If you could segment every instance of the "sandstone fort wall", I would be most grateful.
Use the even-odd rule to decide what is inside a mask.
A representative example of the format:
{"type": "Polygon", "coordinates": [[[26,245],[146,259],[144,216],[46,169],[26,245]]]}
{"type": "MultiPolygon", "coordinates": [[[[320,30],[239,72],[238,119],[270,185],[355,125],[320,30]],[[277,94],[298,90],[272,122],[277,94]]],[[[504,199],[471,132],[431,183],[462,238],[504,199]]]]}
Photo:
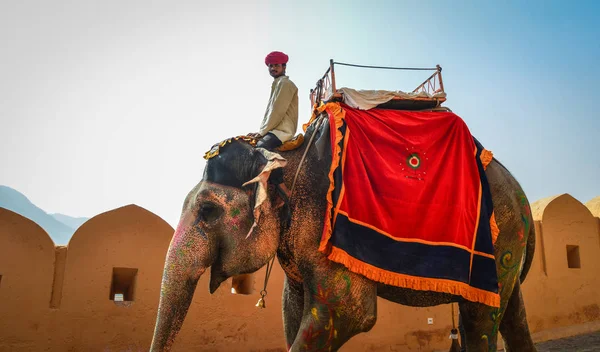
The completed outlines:
{"type": "MultiPolygon", "coordinates": [[[[56,247],[48,235],[36,223],[0,207],[0,351],[147,351],[151,341],[159,298],[164,260],[174,229],[157,216],[135,205],[129,205],[96,216],[81,226],[73,236],[68,245],[56,247]]],[[[540,200],[532,204],[537,240],[535,258],[523,288],[529,324],[536,342],[600,329],[600,276],[596,271],[600,266],[600,196],[584,205],[569,195],[564,194],[540,200]]],[[[265,268],[250,276],[250,295],[235,294],[231,292],[232,279],[228,280],[211,296],[208,291],[208,274],[201,278],[183,328],[176,341],[174,351],[285,351],[281,305],[281,296],[284,274],[277,263],[269,280],[266,310],[255,307],[264,280],[265,268]]],[[[344,351],[423,351],[446,350],[450,344],[448,337],[452,324],[452,310],[450,305],[422,308],[404,307],[379,298],[377,324],[369,333],[356,336],[345,345],[344,351]],[[433,324],[428,324],[428,318],[433,318],[433,324]]]]}

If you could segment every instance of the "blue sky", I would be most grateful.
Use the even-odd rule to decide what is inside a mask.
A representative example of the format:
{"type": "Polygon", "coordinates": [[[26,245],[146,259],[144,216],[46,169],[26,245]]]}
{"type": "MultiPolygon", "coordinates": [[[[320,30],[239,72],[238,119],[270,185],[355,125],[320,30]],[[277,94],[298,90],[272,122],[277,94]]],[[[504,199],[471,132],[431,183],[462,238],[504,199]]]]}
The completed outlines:
{"type": "MultiPolygon", "coordinates": [[[[214,143],[228,137],[258,130],[272,82],[262,61],[269,50],[282,50],[290,55],[288,73],[300,90],[300,123],[310,118],[308,94],[332,58],[337,61],[380,66],[427,67],[442,66],[448,106],[466,121],[473,134],[515,174],[532,201],[567,192],[584,203],[600,194],[599,115],[596,105],[600,78],[597,65],[600,61],[600,3],[581,1],[571,4],[556,1],[502,2],[383,1],[365,2],[341,1],[221,2],[61,1],[48,2],[38,1],[3,2],[0,6],[0,146],[0,183],[16,188],[47,211],[87,217],[134,202],[176,225],[184,196],[199,181],[204,163],[201,155],[214,143]]],[[[338,85],[361,89],[413,90],[428,74],[424,72],[403,72],[337,67],[338,85]]]]}

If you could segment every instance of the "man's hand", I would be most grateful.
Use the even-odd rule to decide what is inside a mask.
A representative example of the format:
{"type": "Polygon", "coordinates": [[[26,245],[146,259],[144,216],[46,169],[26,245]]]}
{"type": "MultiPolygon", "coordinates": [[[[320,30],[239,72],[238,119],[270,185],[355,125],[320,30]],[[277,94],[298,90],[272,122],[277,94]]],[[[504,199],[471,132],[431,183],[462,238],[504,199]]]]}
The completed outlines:
{"type": "Polygon", "coordinates": [[[248,133],[247,136],[258,139],[262,137],[260,133],[248,133]]]}

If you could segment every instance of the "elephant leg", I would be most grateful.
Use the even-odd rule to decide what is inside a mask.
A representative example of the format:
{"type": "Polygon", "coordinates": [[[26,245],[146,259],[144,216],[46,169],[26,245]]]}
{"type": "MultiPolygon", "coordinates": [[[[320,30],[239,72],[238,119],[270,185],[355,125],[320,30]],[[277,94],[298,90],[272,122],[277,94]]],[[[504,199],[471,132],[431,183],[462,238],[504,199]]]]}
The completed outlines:
{"type": "Polygon", "coordinates": [[[526,313],[519,282],[517,281],[514,287],[505,312],[500,325],[500,330],[505,344],[505,348],[507,352],[521,351],[526,352],[533,352],[537,351],[532,340],[527,322],[526,313]]]}
{"type": "Polygon", "coordinates": [[[286,274],[284,281],[283,298],[282,296],[283,308],[283,318],[284,328],[288,350],[290,349],[299,331],[304,308],[304,291],[301,284],[289,279],[286,274]]]}
{"type": "Polygon", "coordinates": [[[481,352],[487,352],[496,351],[497,347],[497,329],[496,314],[497,308],[490,307],[482,304],[468,301],[458,303],[466,337],[466,352],[474,351],[481,352]]]}
{"type": "Polygon", "coordinates": [[[328,263],[320,267],[324,269],[319,273],[313,273],[304,285],[305,301],[305,307],[299,332],[290,350],[291,352],[310,351],[336,351],[352,337],[359,333],[369,331],[376,323],[376,305],[377,299],[376,284],[356,274],[337,264],[328,263]]]}
{"type": "Polygon", "coordinates": [[[458,324],[458,328],[460,335],[460,346],[461,344],[460,352],[466,352],[466,334],[462,320],[462,316],[463,315],[459,314],[458,324]]]}

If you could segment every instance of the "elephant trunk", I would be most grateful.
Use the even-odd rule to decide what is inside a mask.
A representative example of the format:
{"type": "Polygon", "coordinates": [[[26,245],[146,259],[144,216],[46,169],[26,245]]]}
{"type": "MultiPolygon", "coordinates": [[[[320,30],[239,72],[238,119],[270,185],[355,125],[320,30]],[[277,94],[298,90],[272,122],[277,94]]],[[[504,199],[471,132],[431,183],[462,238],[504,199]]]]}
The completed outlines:
{"type": "Polygon", "coordinates": [[[199,227],[191,226],[185,226],[182,219],[173,237],[167,253],[163,274],[159,304],[156,323],[150,351],[169,351],[183,323],[194,295],[195,289],[201,276],[212,263],[211,252],[208,239],[199,227]]]}

